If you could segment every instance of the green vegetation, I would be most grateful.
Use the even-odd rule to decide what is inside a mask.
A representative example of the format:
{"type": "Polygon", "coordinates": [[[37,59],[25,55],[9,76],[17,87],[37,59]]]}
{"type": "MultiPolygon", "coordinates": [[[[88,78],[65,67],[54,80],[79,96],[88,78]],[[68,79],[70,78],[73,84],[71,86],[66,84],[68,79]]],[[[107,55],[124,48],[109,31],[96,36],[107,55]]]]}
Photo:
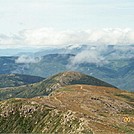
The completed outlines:
{"type": "Polygon", "coordinates": [[[123,109],[121,112],[121,113],[130,115],[134,115],[134,109],[129,109],[131,110],[127,109],[123,109]]]}
{"type": "Polygon", "coordinates": [[[68,121],[65,119],[63,119],[67,116],[68,112],[63,112],[50,107],[45,106],[41,104],[32,104],[25,101],[27,100],[8,100],[5,105],[4,102],[0,104],[1,108],[0,106],[0,133],[73,133],[78,131],[82,133],[84,133],[84,131],[80,130],[80,123],[79,119],[75,118],[69,119],[69,121],[68,121]]]}
{"type": "Polygon", "coordinates": [[[42,96],[50,94],[50,93],[58,88],[68,85],[81,84],[93,85],[98,86],[115,87],[107,83],[93,77],[76,72],[62,72],[64,73],[60,73],[42,81],[34,84],[25,85],[23,86],[10,88],[4,89],[0,89],[0,100],[2,100],[12,98],[31,98],[37,96],[42,96]]]}
{"type": "Polygon", "coordinates": [[[127,94],[117,94],[115,95],[126,99],[131,102],[134,102],[134,93],[129,94],[131,93],[127,94]]]}
{"type": "MultiPolygon", "coordinates": [[[[92,86],[84,84],[80,85],[79,83],[75,85],[69,85],[62,87],[58,89],[58,88],[48,96],[44,97],[26,98],[14,98],[6,100],[0,101],[0,133],[46,133],[44,134],[51,133],[55,133],[72,134],[76,133],[85,134],[100,134],[104,132],[109,133],[109,132],[118,134],[123,133],[130,134],[134,132],[133,122],[123,122],[123,117],[127,116],[132,118],[134,115],[134,111],[133,113],[134,106],[132,106],[128,103],[132,103],[131,99],[127,99],[118,94],[124,94],[128,96],[133,96],[133,93],[122,91],[118,89],[109,87],[97,86],[92,86]]],[[[66,82],[66,84],[72,82],[65,77],[69,75],[69,79],[74,80],[74,75],[76,78],[76,72],[65,72],[53,77],[52,81],[49,79],[46,80],[48,85],[49,86],[55,82],[63,80],[62,75],[64,75],[64,80],[63,83],[66,82]]],[[[32,85],[33,88],[36,85],[32,85]]]]}

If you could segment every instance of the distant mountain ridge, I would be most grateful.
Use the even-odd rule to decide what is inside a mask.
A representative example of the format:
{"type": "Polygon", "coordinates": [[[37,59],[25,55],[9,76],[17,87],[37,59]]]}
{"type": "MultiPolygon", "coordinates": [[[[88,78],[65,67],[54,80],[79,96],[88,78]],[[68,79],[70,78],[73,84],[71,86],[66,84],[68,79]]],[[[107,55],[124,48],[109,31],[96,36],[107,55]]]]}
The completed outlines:
{"type": "Polygon", "coordinates": [[[51,76],[57,73],[71,70],[81,72],[92,76],[98,78],[111,84],[116,86],[117,87],[125,90],[134,91],[134,87],[133,83],[134,77],[134,45],[123,46],[119,45],[120,46],[109,45],[105,46],[83,45],[69,45],[71,46],[67,46],[64,48],[52,48],[43,50],[33,54],[31,56],[29,55],[23,57],[23,55],[17,56],[4,57],[0,57],[0,74],[13,74],[11,73],[24,74],[45,77],[51,76]],[[84,58],[80,59],[80,57],[86,54],[84,58]],[[94,62],[97,60],[98,64],[94,62]],[[90,55],[90,51],[92,56],[87,56],[90,55]],[[90,59],[89,61],[90,57],[92,57],[91,61],[90,59]]]}
{"type": "Polygon", "coordinates": [[[44,78],[37,76],[24,75],[20,74],[0,74],[0,88],[8,87],[12,87],[24,85],[29,84],[35,83],[43,80],[44,78]]]}

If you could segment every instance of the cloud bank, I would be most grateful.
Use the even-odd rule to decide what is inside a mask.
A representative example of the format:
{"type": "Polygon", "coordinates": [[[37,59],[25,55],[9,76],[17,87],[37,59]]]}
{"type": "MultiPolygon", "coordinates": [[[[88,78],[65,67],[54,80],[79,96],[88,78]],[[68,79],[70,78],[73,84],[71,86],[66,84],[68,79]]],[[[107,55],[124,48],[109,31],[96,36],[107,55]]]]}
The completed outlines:
{"type": "Polygon", "coordinates": [[[79,53],[74,57],[71,59],[71,63],[70,64],[71,66],[75,66],[80,64],[83,63],[91,63],[95,64],[100,65],[107,63],[107,62],[103,56],[102,56],[100,52],[96,51],[96,49],[91,49],[89,50],[85,50],[79,53]]]}
{"type": "Polygon", "coordinates": [[[17,63],[22,63],[26,64],[31,63],[37,63],[41,61],[41,57],[32,57],[24,55],[23,55],[19,57],[14,61],[17,63]]]}
{"type": "Polygon", "coordinates": [[[62,47],[68,45],[77,45],[81,44],[94,45],[127,45],[134,44],[134,30],[126,28],[127,29],[113,28],[108,28],[97,30],[92,30],[90,29],[77,31],[65,30],[58,30],[51,28],[41,28],[39,29],[29,29],[20,31],[18,34],[14,34],[6,35],[0,34],[0,48],[22,48],[27,47],[31,48],[31,47],[35,48],[50,47],[62,47]]]}
{"type": "Polygon", "coordinates": [[[109,63],[110,62],[115,60],[126,59],[130,59],[134,58],[134,45],[118,45],[112,46],[114,45],[109,46],[107,45],[99,45],[101,46],[97,45],[99,46],[88,46],[83,50],[75,55],[75,56],[71,58],[68,66],[66,67],[70,68],[74,68],[80,65],[81,64],[85,63],[96,64],[98,66],[102,66],[109,63]]]}

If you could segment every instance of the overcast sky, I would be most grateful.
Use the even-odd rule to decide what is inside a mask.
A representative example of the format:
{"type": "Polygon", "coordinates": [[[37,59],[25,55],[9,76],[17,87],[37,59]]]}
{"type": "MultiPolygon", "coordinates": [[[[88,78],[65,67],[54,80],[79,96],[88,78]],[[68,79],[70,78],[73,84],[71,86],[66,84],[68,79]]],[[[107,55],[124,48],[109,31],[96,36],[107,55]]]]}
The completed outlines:
{"type": "MultiPolygon", "coordinates": [[[[134,25],[134,0],[0,0],[0,47],[6,47],[10,48],[11,46],[15,47],[16,43],[21,44],[29,44],[33,45],[33,41],[35,46],[44,45],[52,45],[56,44],[78,43],[83,43],[84,38],[82,33],[86,30],[95,30],[100,30],[101,34],[107,29],[111,28],[113,29],[108,31],[108,32],[112,31],[110,35],[116,36],[115,32],[120,32],[120,36],[124,36],[124,31],[126,36],[131,30],[131,35],[128,37],[130,38],[134,37],[134,31],[133,33],[134,25]],[[67,42],[72,35],[76,38],[71,42],[67,42]],[[81,38],[81,42],[76,40],[77,37],[81,38]],[[59,39],[62,34],[65,37],[61,37],[60,43],[59,43],[59,39]],[[78,32],[75,36],[75,34],[78,30],[80,34],[78,36],[78,32]],[[48,37],[51,33],[52,37],[48,37]],[[54,38],[53,42],[49,42],[54,38]],[[36,35],[36,41],[34,39],[36,35]],[[55,37],[56,33],[58,35],[55,37]],[[65,38],[65,42],[64,41],[65,38]]],[[[86,37],[90,35],[85,34],[86,37]]],[[[130,43],[133,43],[132,39],[130,43]]],[[[97,36],[99,32],[97,31],[97,36]]],[[[88,39],[85,43],[89,41],[88,39]]],[[[88,32],[88,34],[92,32],[88,32]]]]}

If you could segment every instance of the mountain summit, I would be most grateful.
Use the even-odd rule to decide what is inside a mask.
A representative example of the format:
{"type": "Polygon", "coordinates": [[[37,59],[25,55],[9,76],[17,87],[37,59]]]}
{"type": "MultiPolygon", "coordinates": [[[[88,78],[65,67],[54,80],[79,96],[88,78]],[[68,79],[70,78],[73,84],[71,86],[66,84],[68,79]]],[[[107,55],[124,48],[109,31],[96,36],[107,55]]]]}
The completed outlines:
{"type": "Polygon", "coordinates": [[[18,87],[6,88],[7,89],[2,88],[0,91],[0,99],[4,101],[0,101],[0,133],[51,133],[76,134],[74,133],[83,134],[107,134],[111,131],[111,134],[130,134],[134,133],[134,127],[133,123],[134,115],[134,95],[133,93],[121,90],[105,82],[90,76],[77,72],[70,71],[68,72],[64,72],[57,74],[42,81],[37,83],[18,87]]]}
{"type": "Polygon", "coordinates": [[[95,78],[91,76],[86,75],[78,72],[68,71],[69,72],[64,72],[57,74],[42,81],[34,84],[31,84],[23,86],[18,87],[6,88],[6,90],[4,89],[0,89],[1,95],[0,93],[0,98],[1,100],[11,98],[29,98],[39,96],[49,95],[51,92],[61,87],[63,87],[69,85],[83,84],[88,85],[99,86],[110,87],[115,88],[115,87],[105,82],[95,78]]]}
{"type": "Polygon", "coordinates": [[[78,72],[72,71],[65,71],[67,72],[60,73],[49,78],[49,79],[54,80],[55,80],[61,85],[66,85],[81,84],[91,85],[98,86],[113,87],[115,88],[116,87],[110,84],[100,80],[94,77],[78,72]]]}

